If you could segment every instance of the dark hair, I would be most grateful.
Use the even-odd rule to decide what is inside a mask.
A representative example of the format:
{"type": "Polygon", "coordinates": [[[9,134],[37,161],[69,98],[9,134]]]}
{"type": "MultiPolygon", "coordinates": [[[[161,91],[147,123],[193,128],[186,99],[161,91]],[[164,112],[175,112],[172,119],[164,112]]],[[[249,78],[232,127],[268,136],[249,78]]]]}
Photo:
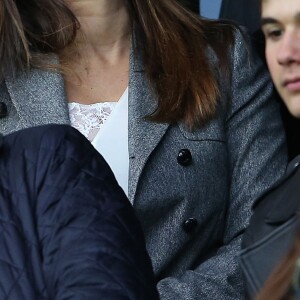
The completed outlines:
{"type": "Polygon", "coordinates": [[[270,300],[268,299],[277,300],[283,300],[294,299],[294,291],[292,287],[293,276],[296,268],[296,263],[300,255],[300,230],[295,239],[294,243],[292,247],[284,258],[268,279],[265,284],[261,291],[255,299],[256,300],[270,300]]]}
{"type": "Polygon", "coordinates": [[[0,5],[0,78],[3,78],[4,74],[9,73],[15,73],[16,70],[23,70],[32,67],[46,67],[47,65],[45,58],[45,54],[57,53],[68,45],[74,40],[79,24],[76,18],[66,5],[63,0],[40,1],[32,0],[1,0],[0,5]]]}
{"type": "MultiPolygon", "coordinates": [[[[151,117],[152,121],[172,123],[183,120],[187,126],[191,129],[204,124],[213,118],[216,114],[219,92],[217,75],[208,56],[208,49],[213,50],[217,57],[220,70],[225,73],[229,71],[229,53],[228,49],[233,43],[233,25],[201,19],[195,14],[182,7],[177,0],[153,0],[149,1],[131,0],[126,0],[128,5],[128,10],[131,16],[133,29],[138,42],[137,47],[144,60],[145,70],[153,88],[158,96],[158,108],[151,117]]],[[[54,53],[58,54],[74,41],[79,25],[77,19],[62,0],[41,1],[33,0],[1,0],[0,5],[0,79],[7,73],[13,73],[17,70],[23,70],[31,67],[42,68],[48,67],[45,56],[54,53]]]]}

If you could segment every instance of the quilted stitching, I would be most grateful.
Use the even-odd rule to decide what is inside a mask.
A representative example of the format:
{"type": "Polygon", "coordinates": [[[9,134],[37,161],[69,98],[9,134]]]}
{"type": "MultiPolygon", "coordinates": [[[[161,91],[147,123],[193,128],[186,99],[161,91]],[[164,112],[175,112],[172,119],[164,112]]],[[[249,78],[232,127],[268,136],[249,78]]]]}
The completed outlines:
{"type": "Polygon", "coordinates": [[[65,125],[49,125],[42,127],[28,129],[5,137],[0,163],[0,180],[0,299],[26,300],[47,299],[158,299],[153,278],[151,263],[146,251],[140,226],[134,214],[133,209],[122,191],[118,186],[107,164],[91,145],[75,130],[65,125]]]}

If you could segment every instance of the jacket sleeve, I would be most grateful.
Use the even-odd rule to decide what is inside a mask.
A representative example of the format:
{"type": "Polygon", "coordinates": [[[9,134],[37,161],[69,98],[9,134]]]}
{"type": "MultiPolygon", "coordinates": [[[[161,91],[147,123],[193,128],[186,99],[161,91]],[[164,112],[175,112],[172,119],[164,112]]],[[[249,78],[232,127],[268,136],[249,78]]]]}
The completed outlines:
{"type": "Polygon", "coordinates": [[[158,299],[154,282],[151,263],[145,248],[144,238],[138,222],[134,214],[133,209],[122,190],[117,184],[113,174],[104,160],[92,146],[75,130],[70,127],[58,125],[48,127],[41,140],[37,159],[35,179],[36,211],[36,226],[41,252],[44,278],[49,299],[96,299],[158,299]]]}
{"type": "Polygon", "coordinates": [[[180,278],[165,278],[158,283],[158,287],[161,298],[165,300],[178,299],[243,299],[243,286],[238,261],[238,255],[240,251],[242,235],[248,224],[251,213],[251,206],[255,199],[260,195],[284,173],[287,162],[285,139],[278,104],[272,96],[273,90],[270,79],[261,61],[257,60],[247,49],[242,33],[237,30],[234,46],[232,50],[232,60],[231,83],[225,121],[227,142],[228,160],[228,165],[230,177],[228,202],[223,237],[219,248],[193,270],[188,270],[180,278]]]}

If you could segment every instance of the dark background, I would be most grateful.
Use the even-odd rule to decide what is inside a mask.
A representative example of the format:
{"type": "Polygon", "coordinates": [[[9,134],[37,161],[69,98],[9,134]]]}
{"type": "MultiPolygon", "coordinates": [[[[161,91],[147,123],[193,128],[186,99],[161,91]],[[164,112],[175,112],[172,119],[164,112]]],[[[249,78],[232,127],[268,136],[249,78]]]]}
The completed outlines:
{"type": "Polygon", "coordinates": [[[199,0],[178,0],[188,8],[198,14],[199,14],[199,0]]]}

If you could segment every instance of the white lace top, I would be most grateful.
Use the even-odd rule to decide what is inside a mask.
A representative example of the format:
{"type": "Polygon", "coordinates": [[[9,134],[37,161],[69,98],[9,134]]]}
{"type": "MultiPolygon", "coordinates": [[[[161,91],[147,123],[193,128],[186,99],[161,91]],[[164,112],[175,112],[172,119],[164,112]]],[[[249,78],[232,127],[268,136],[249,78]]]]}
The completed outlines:
{"type": "Polygon", "coordinates": [[[71,125],[82,133],[89,141],[93,141],[98,132],[103,126],[112,112],[118,102],[110,102],[98,103],[87,105],[74,102],[68,103],[69,109],[69,113],[71,125]]]}
{"type": "Polygon", "coordinates": [[[128,196],[129,157],[128,148],[128,87],[124,92],[120,99],[116,102],[96,103],[97,104],[85,105],[72,102],[68,104],[69,108],[69,113],[71,124],[74,127],[90,140],[95,149],[102,155],[112,170],[119,184],[128,196]]]}

